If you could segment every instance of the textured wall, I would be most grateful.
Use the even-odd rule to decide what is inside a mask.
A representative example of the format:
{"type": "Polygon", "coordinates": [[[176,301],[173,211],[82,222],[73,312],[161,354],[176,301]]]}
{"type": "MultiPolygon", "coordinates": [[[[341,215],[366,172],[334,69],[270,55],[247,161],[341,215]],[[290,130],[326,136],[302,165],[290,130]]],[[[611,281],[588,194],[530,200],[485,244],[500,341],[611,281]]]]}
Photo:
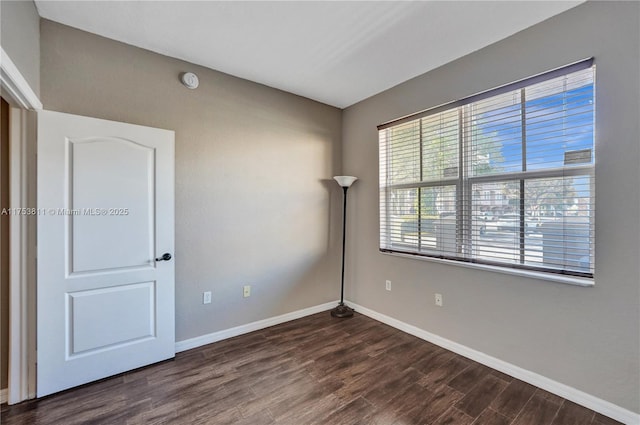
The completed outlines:
{"type": "Polygon", "coordinates": [[[178,341],[335,300],[339,294],[339,233],[341,192],[335,182],[327,181],[340,169],[341,110],[264,86],[44,20],[41,25],[41,98],[46,109],[175,130],[176,136],[176,337],[178,341]],[[201,87],[190,91],[179,82],[179,75],[185,71],[197,72],[201,87]],[[202,305],[202,291],[213,291],[213,303],[202,305]],[[253,285],[251,298],[242,298],[242,287],[245,283],[253,285]]]}
{"type": "Polygon", "coordinates": [[[343,171],[361,177],[357,189],[352,191],[351,230],[348,257],[348,298],[359,304],[609,401],[635,412],[640,412],[640,273],[638,259],[640,255],[639,141],[640,91],[640,4],[633,2],[588,2],[573,9],[444,66],[415,78],[347,109],[343,117],[343,171]],[[585,288],[419,260],[400,258],[379,253],[377,124],[489,89],[585,58],[594,56],[597,69],[596,200],[596,265],[595,288],[585,288]],[[435,292],[444,294],[444,308],[435,307],[433,300],[435,292]],[[393,280],[393,292],[384,291],[384,279],[393,280]]]}
{"type": "Polygon", "coordinates": [[[39,27],[40,18],[33,0],[1,0],[0,5],[0,43],[3,49],[9,56],[37,96],[40,92],[40,49],[39,44],[40,40],[39,27]]]}

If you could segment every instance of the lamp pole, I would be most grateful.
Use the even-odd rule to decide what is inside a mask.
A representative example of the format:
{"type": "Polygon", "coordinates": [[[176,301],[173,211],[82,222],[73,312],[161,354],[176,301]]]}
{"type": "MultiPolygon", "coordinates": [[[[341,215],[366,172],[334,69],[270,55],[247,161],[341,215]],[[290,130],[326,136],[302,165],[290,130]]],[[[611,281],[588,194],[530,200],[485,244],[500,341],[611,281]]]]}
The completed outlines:
{"type": "Polygon", "coordinates": [[[353,316],[354,310],[344,304],[344,282],[345,260],[346,230],[347,195],[347,192],[349,188],[357,178],[352,176],[336,176],[334,178],[343,189],[343,204],[342,251],[341,287],[341,294],[340,303],[335,308],[331,310],[331,316],[341,318],[349,317],[353,316]]]}

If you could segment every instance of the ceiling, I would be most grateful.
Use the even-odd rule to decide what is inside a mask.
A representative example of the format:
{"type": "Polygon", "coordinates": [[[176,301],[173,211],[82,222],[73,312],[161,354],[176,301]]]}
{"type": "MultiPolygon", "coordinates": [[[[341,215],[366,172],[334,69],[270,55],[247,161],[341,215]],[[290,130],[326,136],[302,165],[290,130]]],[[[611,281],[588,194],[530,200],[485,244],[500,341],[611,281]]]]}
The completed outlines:
{"type": "Polygon", "coordinates": [[[35,2],[41,17],[132,45],[201,65],[341,108],[349,106],[375,94],[504,38],[577,5],[583,1],[280,1],[227,1],[50,1],[40,0],[35,2]]]}

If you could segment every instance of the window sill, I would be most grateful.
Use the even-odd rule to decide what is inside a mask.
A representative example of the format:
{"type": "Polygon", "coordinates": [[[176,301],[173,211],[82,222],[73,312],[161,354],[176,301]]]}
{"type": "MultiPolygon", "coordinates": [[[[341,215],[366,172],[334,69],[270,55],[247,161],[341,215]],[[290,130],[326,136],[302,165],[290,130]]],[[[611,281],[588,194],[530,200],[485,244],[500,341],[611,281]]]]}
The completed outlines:
{"type": "Polygon", "coordinates": [[[382,254],[386,255],[438,263],[468,268],[518,276],[577,286],[586,287],[594,287],[594,279],[571,276],[511,268],[472,263],[429,257],[400,253],[378,251],[382,254]]]}

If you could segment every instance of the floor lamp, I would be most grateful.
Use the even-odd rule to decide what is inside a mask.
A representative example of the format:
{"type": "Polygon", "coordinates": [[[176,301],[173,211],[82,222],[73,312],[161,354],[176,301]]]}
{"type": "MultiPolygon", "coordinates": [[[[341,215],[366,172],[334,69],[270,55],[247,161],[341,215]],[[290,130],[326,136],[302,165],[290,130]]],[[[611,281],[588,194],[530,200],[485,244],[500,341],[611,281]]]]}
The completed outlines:
{"type": "Polygon", "coordinates": [[[357,177],[349,176],[335,176],[334,178],[343,189],[343,218],[342,257],[341,288],[341,296],[339,305],[331,310],[331,316],[341,318],[349,317],[353,316],[353,309],[352,309],[344,304],[344,280],[345,258],[346,223],[347,193],[348,188],[357,180],[357,177]]]}

